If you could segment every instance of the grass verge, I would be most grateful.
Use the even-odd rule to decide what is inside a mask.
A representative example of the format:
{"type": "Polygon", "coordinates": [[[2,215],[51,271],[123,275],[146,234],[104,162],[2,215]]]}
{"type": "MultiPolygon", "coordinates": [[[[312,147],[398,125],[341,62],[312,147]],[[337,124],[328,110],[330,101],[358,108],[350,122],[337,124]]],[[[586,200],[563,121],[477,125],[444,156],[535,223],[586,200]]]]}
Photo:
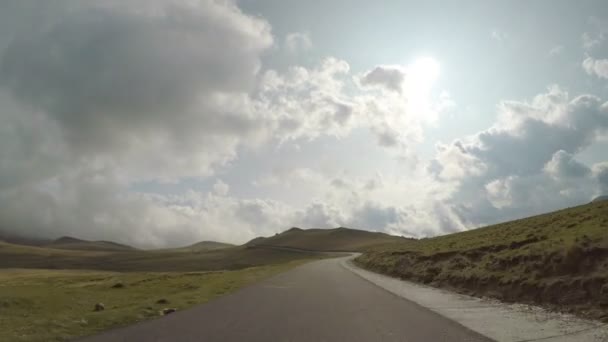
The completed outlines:
{"type": "Polygon", "coordinates": [[[255,267],[232,271],[174,273],[114,272],[77,270],[50,270],[16,269],[0,270],[0,341],[64,341],[72,338],[94,334],[110,328],[118,327],[153,318],[159,317],[159,311],[167,307],[183,309],[202,303],[306,262],[308,260],[297,260],[279,264],[255,267]],[[105,311],[94,312],[95,303],[104,303],[105,311]]]}
{"type": "Polygon", "coordinates": [[[484,296],[496,298],[504,301],[534,304],[608,322],[608,201],[604,201],[567,209],[547,214],[454,234],[428,239],[406,241],[365,253],[355,260],[360,266],[377,272],[434,286],[441,287],[480,297],[484,296]]]}

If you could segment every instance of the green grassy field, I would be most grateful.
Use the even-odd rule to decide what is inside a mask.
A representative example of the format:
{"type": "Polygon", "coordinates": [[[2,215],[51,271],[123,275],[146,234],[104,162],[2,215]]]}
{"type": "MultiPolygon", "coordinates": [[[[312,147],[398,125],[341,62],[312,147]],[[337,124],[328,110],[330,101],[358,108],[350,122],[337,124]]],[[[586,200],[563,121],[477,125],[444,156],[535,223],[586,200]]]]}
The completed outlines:
{"type": "Polygon", "coordinates": [[[307,260],[298,260],[279,264],[249,268],[235,271],[170,273],[160,273],[130,272],[126,273],[77,270],[50,270],[16,269],[0,270],[0,341],[64,341],[71,338],[93,334],[104,330],[158,317],[161,309],[169,307],[181,310],[231,292],[239,288],[288,269],[302,263],[307,260]],[[93,310],[96,303],[102,303],[106,306],[104,311],[97,312],[93,310]],[[163,299],[167,303],[157,303],[163,299]]]}
{"type": "Polygon", "coordinates": [[[608,321],[608,202],[604,201],[478,229],[429,239],[411,240],[378,248],[359,257],[356,262],[366,268],[386,274],[478,296],[488,296],[507,301],[539,304],[552,308],[608,321]]]}

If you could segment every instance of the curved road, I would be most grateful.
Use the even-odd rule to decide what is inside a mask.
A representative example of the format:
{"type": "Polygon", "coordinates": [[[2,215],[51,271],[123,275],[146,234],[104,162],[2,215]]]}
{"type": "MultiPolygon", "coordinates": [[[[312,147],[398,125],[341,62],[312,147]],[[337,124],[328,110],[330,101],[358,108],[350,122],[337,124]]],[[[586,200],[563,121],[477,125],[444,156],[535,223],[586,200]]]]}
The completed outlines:
{"type": "Polygon", "coordinates": [[[416,304],[394,295],[361,278],[342,266],[344,258],[316,261],[299,267],[205,304],[158,319],[111,331],[81,340],[86,342],[145,341],[293,341],[429,341],[433,342],[448,341],[491,341],[486,338],[460,325],[416,304]]]}

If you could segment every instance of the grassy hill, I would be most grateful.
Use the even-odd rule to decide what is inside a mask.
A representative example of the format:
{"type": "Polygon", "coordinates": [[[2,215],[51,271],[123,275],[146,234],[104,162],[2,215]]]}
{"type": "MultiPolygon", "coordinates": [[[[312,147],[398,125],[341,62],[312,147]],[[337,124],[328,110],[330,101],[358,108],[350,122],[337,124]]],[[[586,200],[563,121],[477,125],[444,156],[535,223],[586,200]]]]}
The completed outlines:
{"type": "Polygon", "coordinates": [[[459,233],[428,239],[406,241],[373,250],[357,258],[356,262],[366,268],[386,274],[478,296],[488,296],[508,301],[539,304],[555,309],[578,313],[583,315],[608,321],[608,201],[597,201],[586,205],[528,218],[459,233]]]}
{"type": "Polygon", "coordinates": [[[131,251],[136,249],[130,246],[114,242],[106,241],[89,241],[75,238],[71,237],[62,237],[40,247],[44,247],[58,249],[82,250],[105,251],[131,251]]]}
{"type": "Polygon", "coordinates": [[[409,241],[407,239],[389,235],[384,233],[364,231],[340,227],[333,229],[309,229],[305,230],[298,228],[292,228],[284,232],[268,238],[257,238],[247,243],[248,246],[267,246],[282,247],[306,250],[323,251],[363,251],[371,248],[393,243],[409,241]]]}
{"type": "Polygon", "coordinates": [[[28,246],[0,242],[0,268],[77,269],[129,272],[138,271],[155,272],[184,271],[182,272],[238,269],[262,265],[283,263],[304,258],[321,257],[317,252],[350,251],[361,251],[392,243],[410,241],[406,239],[385,234],[344,228],[303,230],[298,228],[293,228],[280,234],[266,238],[257,238],[242,246],[237,246],[211,241],[205,241],[181,248],[160,250],[138,250],[128,246],[106,241],[87,241],[65,236],[43,246],[28,246]]]}
{"type": "Polygon", "coordinates": [[[604,196],[599,196],[595,198],[594,198],[592,202],[595,202],[608,201],[608,195],[602,195],[604,196]]]}
{"type": "Polygon", "coordinates": [[[176,249],[178,250],[194,252],[208,251],[222,249],[226,248],[235,247],[235,245],[231,244],[213,241],[202,241],[191,245],[176,249]]]}
{"type": "Polygon", "coordinates": [[[48,244],[52,242],[52,240],[43,238],[38,238],[25,236],[17,235],[13,233],[4,231],[0,228],[0,242],[4,242],[22,245],[35,246],[43,246],[48,244]]]}
{"type": "Polygon", "coordinates": [[[41,247],[60,249],[85,250],[94,250],[117,251],[133,250],[136,248],[126,245],[109,241],[89,241],[67,236],[61,237],[55,240],[22,236],[6,232],[0,231],[0,241],[3,242],[18,245],[41,247]]]}
{"type": "Polygon", "coordinates": [[[153,251],[134,250],[129,251],[86,250],[60,249],[17,245],[0,242],[0,268],[61,269],[68,269],[97,270],[127,272],[139,271],[152,272],[177,272],[231,270],[257,266],[282,263],[302,259],[321,256],[314,253],[303,253],[295,251],[260,248],[244,246],[202,251],[167,250],[153,251]]]}

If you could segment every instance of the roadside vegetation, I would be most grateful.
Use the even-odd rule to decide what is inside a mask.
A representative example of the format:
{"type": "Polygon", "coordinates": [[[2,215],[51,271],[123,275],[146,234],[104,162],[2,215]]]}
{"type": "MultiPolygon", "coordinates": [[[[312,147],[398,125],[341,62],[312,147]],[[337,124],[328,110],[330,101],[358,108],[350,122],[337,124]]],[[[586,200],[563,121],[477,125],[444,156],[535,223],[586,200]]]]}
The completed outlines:
{"type": "Polygon", "coordinates": [[[199,272],[153,272],[115,272],[76,270],[50,270],[12,269],[0,270],[0,341],[64,341],[72,338],[94,334],[110,328],[118,327],[149,319],[159,317],[166,308],[181,310],[207,301],[305,262],[306,259],[277,264],[249,268],[233,271],[199,272]],[[94,311],[97,304],[103,304],[103,310],[94,311]]]}
{"type": "Polygon", "coordinates": [[[608,201],[600,201],[547,214],[435,238],[406,241],[377,248],[358,257],[355,261],[362,267],[385,274],[438,287],[447,288],[471,295],[493,297],[504,301],[535,304],[608,322],[608,201]]]}

